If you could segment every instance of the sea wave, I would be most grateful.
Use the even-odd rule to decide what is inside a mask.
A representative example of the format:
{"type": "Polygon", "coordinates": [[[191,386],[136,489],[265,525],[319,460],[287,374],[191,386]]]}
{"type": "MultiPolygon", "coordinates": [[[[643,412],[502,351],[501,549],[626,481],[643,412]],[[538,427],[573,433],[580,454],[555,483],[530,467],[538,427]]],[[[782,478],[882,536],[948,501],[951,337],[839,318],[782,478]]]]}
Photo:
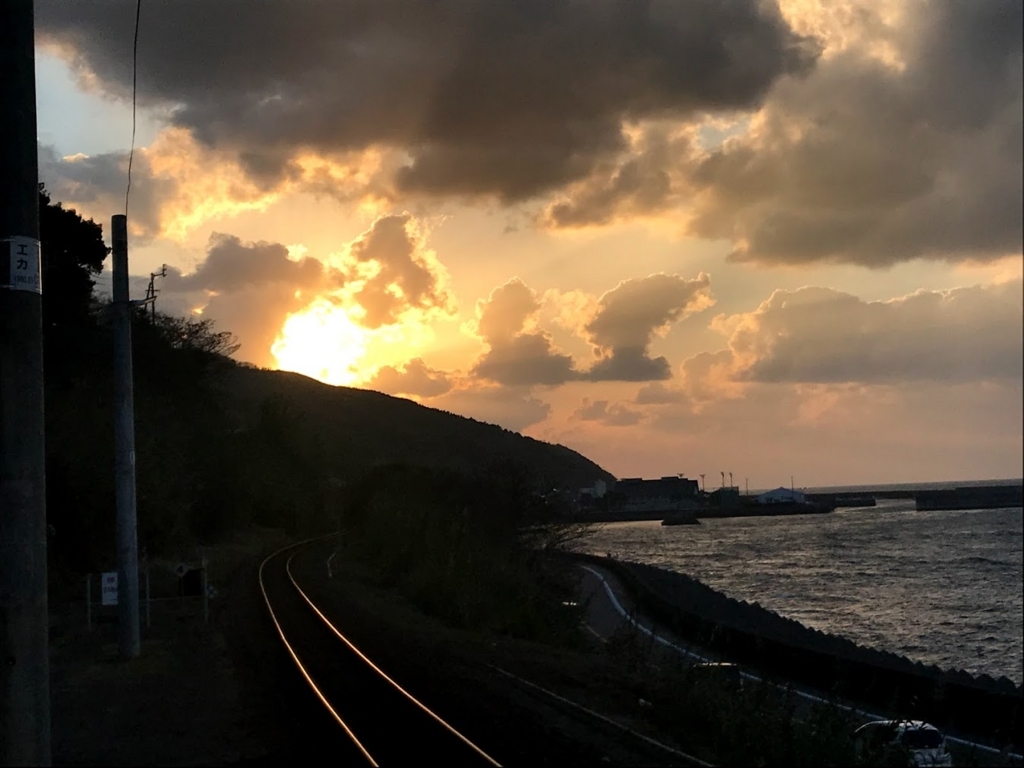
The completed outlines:
{"type": "Polygon", "coordinates": [[[585,544],[589,551],[656,566],[692,576],[734,598],[758,604],[813,628],[938,666],[1011,679],[1019,686],[1024,679],[1024,598],[1021,509],[919,512],[912,510],[867,508],[820,516],[704,520],[702,526],[664,527],[653,521],[599,527],[585,544]]]}

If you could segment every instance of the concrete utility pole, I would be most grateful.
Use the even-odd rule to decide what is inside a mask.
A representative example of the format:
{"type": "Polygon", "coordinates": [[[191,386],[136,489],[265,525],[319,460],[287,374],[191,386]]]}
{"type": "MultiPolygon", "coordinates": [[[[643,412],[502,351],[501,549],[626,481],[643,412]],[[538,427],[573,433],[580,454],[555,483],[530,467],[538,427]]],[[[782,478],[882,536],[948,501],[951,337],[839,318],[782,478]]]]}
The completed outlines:
{"type": "Polygon", "coordinates": [[[3,0],[0,4],[0,96],[4,117],[0,122],[0,652],[0,766],[51,764],[49,684],[42,318],[34,51],[33,0],[3,0]]]}
{"type": "Polygon", "coordinates": [[[136,658],[140,653],[139,600],[133,390],[131,323],[132,306],[129,294],[127,234],[127,216],[115,214],[112,218],[112,265],[114,328],[115,458],[116,530],[118,565],[119,652],[123,659],[136,658]]]}

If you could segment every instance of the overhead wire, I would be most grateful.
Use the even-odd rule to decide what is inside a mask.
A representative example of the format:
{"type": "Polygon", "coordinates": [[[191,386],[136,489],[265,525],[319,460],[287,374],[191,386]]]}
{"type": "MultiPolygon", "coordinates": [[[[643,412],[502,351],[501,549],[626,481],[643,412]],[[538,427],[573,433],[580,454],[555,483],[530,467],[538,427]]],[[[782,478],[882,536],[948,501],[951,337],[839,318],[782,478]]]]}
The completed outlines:
{"type": "Polygon", "coordinates": [[[137,0],[135,22],[132,59],[133,78],[132,83],[132,132],[127,174],[127,182],[125,200],[125,215],[127,219],[128,211],[129,197],[131,185],[131,175],[136,134],[136,108],[137,72],[139,24],[141,9],[141,0],[137,0]]]}

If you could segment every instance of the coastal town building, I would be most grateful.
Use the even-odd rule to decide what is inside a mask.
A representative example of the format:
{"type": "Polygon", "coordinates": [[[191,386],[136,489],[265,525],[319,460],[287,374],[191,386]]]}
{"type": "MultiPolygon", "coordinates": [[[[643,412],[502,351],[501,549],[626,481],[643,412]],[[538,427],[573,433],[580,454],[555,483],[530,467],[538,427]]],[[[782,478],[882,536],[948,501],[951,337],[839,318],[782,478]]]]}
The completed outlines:
{"type": "Polygon", "coordinates": [[[620,500],[622,511],[667,511],[696,506],[699,489],[697,481],[680,476],[666,476],[656,479],[646,480],[639,478],[624,478],[616,483],[614,489],[620,500]]]}
{"type": "Polygon", "coordinates": [[[681,476],[666,476],[657,479],[625,478],[616,481],[611,486],[602,480],[596,480],[593,486],[579,489],[578,504],[580,509],[601,510],[606,513],[620,513],[630,515],[676,511],[698,507],[702,495],[697,481],[681,476]]]}
{"type": "Polygon", "coordinates": [[[805,495],[801,492],[789,488],[779,487],[772,490],[759,494],[756,499],[758,504],[801,503],[805,503],[805,495]]]}
{"type": "Polygon", "coordinates": [[[707,497],[708,503],[711,507],[731,508],[738,507],[740,503],[740,495],[739,488],[735,486],[724,486],[709,493],[707,497]]]}
{"type": "Polygon", "coordinates": [[[607,483],[601,479],[597,479],[593,486],[581,488],[579,494],[581,500],[586,499],[590,500],[603,498],[607,492],[608,488],[607,483]]]}

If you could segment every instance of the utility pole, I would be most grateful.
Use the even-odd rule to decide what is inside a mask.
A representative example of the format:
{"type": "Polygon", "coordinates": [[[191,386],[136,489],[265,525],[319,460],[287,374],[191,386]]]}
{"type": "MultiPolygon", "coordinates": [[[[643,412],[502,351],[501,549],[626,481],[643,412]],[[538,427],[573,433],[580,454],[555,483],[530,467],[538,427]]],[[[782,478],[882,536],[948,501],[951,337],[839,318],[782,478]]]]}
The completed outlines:
{"type": "Polygon", "coordinates": [[[116,534],[118,567],[118,587],[119,651],[122,658],[130,659],[140,655],[139,602],[133,390],[131,327],[132,305],[129,294],[127,234],[127,216],[115,214],[112,218],[112,266],[114,327],[115,459],[116,534]]]}
{"type": "Polygon", "coordinates": [[[33,8],[33,0],[3,0],[0,6],[0,100],[5,114],[0,126],[0,765],[51,764],[49,682],[42,317],[33,8]]]}
{"type": "Polygon", "coordinates": [[[166,264],[163,264],[160,272],[150,273],[150,278],[145,298],[141,304],[149,303],[150,309],[150,319],[151,323],[155,323],[155,303],[157,295],[159,291],[155,286],[155,279],[158,277],[166,277],[166,264]]]}
{"type": "Polygon", "coordinates": [[[701,491],[704,492],[705,488],[704,483],[705,473],[700,473],[701,483],[701,491]]]}

